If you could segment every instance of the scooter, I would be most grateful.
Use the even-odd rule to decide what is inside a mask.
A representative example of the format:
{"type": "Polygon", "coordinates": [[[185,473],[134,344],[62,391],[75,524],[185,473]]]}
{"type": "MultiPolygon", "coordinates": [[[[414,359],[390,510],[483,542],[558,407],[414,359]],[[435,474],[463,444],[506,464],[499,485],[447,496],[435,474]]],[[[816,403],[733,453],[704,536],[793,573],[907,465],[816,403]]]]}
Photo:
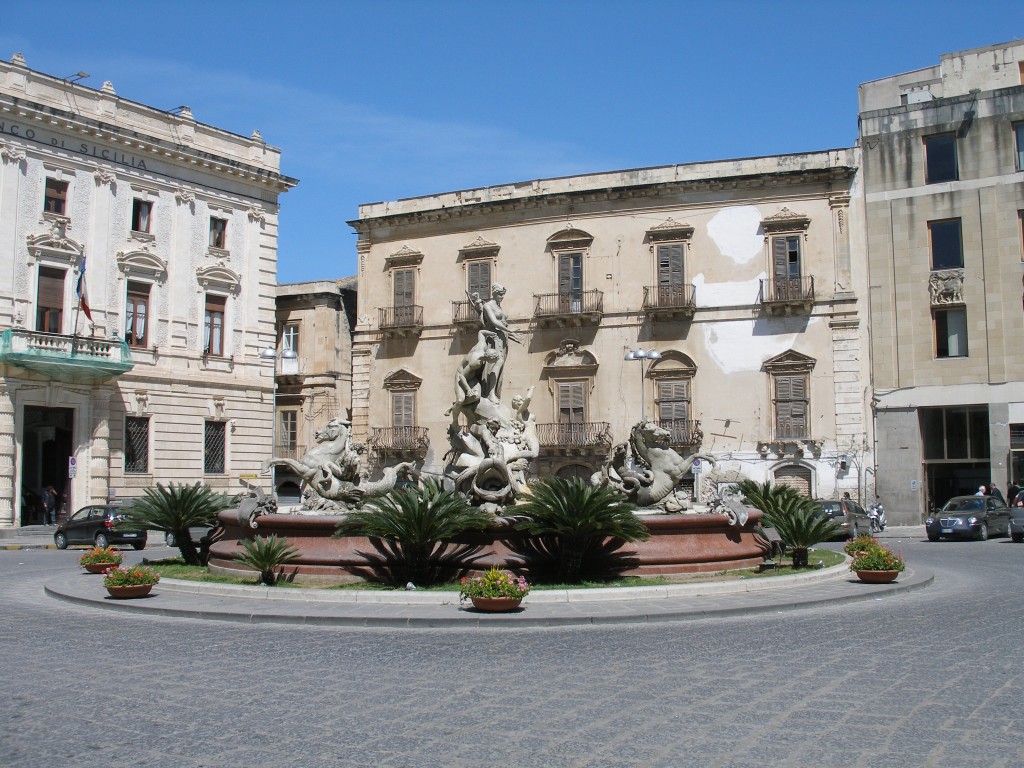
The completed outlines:
{"type": "Polygon", "coordinates": [[[883,506],[879,500],[875,500],[877,501],[869,507],[868,512],[870,527],[873,533],[884,531],[886,527],[887,523],[883,506]]]}

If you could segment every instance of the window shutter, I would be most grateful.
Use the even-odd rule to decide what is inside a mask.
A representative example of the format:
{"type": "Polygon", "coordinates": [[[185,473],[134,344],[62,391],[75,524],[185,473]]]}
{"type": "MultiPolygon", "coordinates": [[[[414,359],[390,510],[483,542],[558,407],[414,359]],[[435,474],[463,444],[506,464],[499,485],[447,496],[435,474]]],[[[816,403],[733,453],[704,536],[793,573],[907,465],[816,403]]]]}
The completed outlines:
{"type": "Polygon", "coordinates": [[[677,288],[683,285],[683,243],[670,244],[658,246],[658,283],[660,287],[666,287],[677,288]]]}
{"type": "Polygon", "coordinates": [[[559,259],[558,292],[562,295],[572,294],[579,295],[582,291],[582,253],[577,252],[561,254],[559,259]]]}
{"type": "Polygon", "coordinates": [[[41,267],[39,271],[38,302],[39,307],[63,309],[64,297],[64,284],[66,272],[62,270],[45,267],[41,267]]]}
{"type": "Polygon", "coordinates": [[[394,307],[406,307],[414,305],[414,270],[397,270],[393,272],[394,292],[394,307]]]}
{"type": "Polygon", "coordinates": [[[688,421],[689,395],[689,380],[684,380],[659,382],[659,420],[664,421],[688,421]]]}
{"type": "Polygon", "coordinates": [[[788,277],[788,245],[786,237],[777,237],[773,239],[773,274],[777,280],[782,280],[788,277]]]}
{"type": "Polygon", "coordinates": [[[793,375],[779,375],[775,377],[776,399],[775,408],[777,437],[783,437],[802,438],[808,435],[807,426],[807,377],[803,373],[793,375]]]}
{"type": "Polygon", "coordinates": [[[580,423],[585,421],[585,382],[559,382],[559,422],[564,423],[580,423]]]}
{"type": "Polygon", "coordinates": [[[392,393],[392,426],[398,428],[415,426],[414,401],[414,393],[410,392],[396,393],[392,393]]]}
{"type": "Polygon", "coordinates": [[[491,263],[487,261],[476,261],[468,263],[468,293],[475,293],[481,298],[485,300],[490,297],[491,287],[491,263]]]}

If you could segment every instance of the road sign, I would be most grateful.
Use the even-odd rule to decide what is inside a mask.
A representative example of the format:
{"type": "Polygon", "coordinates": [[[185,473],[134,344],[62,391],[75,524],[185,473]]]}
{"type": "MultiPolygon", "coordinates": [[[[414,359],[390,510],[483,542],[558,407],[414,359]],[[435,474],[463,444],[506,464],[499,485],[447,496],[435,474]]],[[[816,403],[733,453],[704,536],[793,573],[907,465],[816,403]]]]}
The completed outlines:
{"type": "Polygon", "coordinates": [[[69,456],[68,463],[68,478],[72,479],[76,478],[77,474],[77,460],[75,456],[69,456]]]}

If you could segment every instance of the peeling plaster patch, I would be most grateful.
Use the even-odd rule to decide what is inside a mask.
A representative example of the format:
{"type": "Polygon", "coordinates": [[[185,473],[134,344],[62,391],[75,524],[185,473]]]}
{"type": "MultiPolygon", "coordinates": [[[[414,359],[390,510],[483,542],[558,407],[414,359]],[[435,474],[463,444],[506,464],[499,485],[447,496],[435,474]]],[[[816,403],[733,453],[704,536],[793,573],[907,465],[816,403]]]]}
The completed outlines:
{"type": "Polygon", "coordinates": [[[702,272],[693,278],[693,284],[695,289],[696,303],[697,307],[717,307],[743,305],[753,305],[757,300],[760,289],[760,281],[767,276],[763,273],[749,281],[710,283],[705,284],[705,278],[702,272]]]}
{"type": "Polygon", "coordinates": [[[819,318],[773,318],[765,319],[709,323],[703,326],[706,350],[723,373],[732,373],[760,371],[763,361],[793,348],[797,338],[804,334],[809,326],[819,322],[819,318]]]}
{"type": "Polygon", "coordinates": [[[764,243],[764,235],[760,228],[762,216],[755,206],[737,206],[724,208],[707,223],[707,231],[710,238],[715,242],[721,254],[740,264],[745,264],[763,253],[764,243]]]}

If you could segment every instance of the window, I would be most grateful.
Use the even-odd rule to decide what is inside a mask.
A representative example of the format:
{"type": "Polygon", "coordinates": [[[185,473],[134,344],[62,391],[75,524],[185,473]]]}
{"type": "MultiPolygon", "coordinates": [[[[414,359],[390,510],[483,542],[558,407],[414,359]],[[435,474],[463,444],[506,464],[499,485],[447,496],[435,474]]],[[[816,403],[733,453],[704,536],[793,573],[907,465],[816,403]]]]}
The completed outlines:
{"type": "Polygon", "coordinates": [[[779,439],[805,439],[809,437],[807,417],[808,407],[808,375],[801,373],[795,374],[774,374],[775,437],[779,439]]]}
{"type": "Polygon", "coordinates": [[[150,233],[150,225],[152,206],[151,202],[135,198],[133,202],[131,227],[133,232],[144,233],[150,233]]]}
{"type": "Polygon", "coordinates": [[[125,322],[125,340],[130,346],[139,347],[147,346],[148,336],[147,332],[149,315],[148,308],[150,300],[150,284],[128,281],[127,290],[125,322]]]}
{"type": "Polygon", "coordinates": [[[558,254],[558,289],[560,309],[564,312],[580,312],[582,308],[583,286],[583,252],[570,252],[558,254]]]}
{"type": "Polygon", "coordinates": [[[802,296],[801,283],[801,262],[800,239],[799,235],[772,237],[773,270],[775,298],[781,300],[792,298],[798,298],[802,296]]]}
{"type": "Polygon", "coordinates": [[[690,379],[658,381],[658,412],[659,426],[672,433],[672,443],[688,442],[689,432],[690,396],[690,379]]]}
{"type": "Polygon", "coordinates": [[[1024,123],[1019,123],[1014,126],[1016,153],[1016,170],[1020,171],[1024,171],[1024,123]]]}
{"type": "Polygon", "coordinates": [[[134,473],[148,473],[149,469],[148,463],[149,445],[149,417],[127,417],[125,421],[124,468],[125,474],[134,473]]]}
{"type": "Polygon", "coordinates": [[[222,421],[206,421],[204,436],[204,474],[224,474],[226,464],[225,460],[226,450],[226,424],[222,421]]]}
{"type": "Polygon", "coordinates": [[[211,217],[209,231],[209,248],[226,249],[226,236],[227,220],[215,217],[211,217]]]}
{"type": "Polygon", "coordinates": [[[391,417],[392,427],[399,428],[410,428],[416,426],[415,409],[415,392],[391,392],[391,417]]]}
{"type": "Polygon", "coordinates": [[[990,457],[989,420],[988,406],[969,406],[944,408],[940,407],[919,409],[924,458],[929,461],[940,460],[958,460],[963,459],[988,461],[990,457]]]}
{"type": "Polygon", "coordinates": [[[415,269],[397,269],[392,272],[395,319],[395,325],[413,325],[415,321],[415,269]]]}
{"type": "Polygon", "coordinates": [[[961,219],[951,219],[940,221],[928,222],[931,245],[931,267],[933,271],[938,270],[964,268],[961,231],[961,219]]]}
{"type": "Polygon", "coordinates": [[[954,308],[934,311],[934,317],[936,352],[936,358],[966,357],[968,353],[967,340],[967,320],[965,307],[954,308]]]}
{"type": "Polygon", "coordinates": [[[684,259],[683,243],[671,243],[657,245],[657,259],[659,306],[678,304],[683,285],[684,259]]]}
{"type": "Polygon", "coordinates": [[[280,447],[293,452],[297,446],[297,411],[293,410],[285,410],[280,412],[280,419],[281,423],[279,443],[280,447]]]}
{"type": "Polygon", "coordinates": [[[62,316],[64,301],[64,287],[66,271],[49,267],[40,267],[39,271],[37,299],[36,331],[51,333],[62,333],[62,316]]]}
{"type": "Polygon", "coordinates": [[[557,382],[558,432],[558,445],[565,445],[584,444],[586,439],[586,382],[582,381],[557,382]]]}
{"type": "Polygon", "coordinates": [[[66,215],[66,209],[68,182],[47,177],[45,184],[44,212],[63,216],[66,215]]]}
{"type": "Polygon", "coordinates": [[[289,323],[284,326],[282,330],[282,349],[292,351],[299,354],[299,323],[289,323]]]}
{"type": "Polygon", "coordinates": [[[467,291],[471,294],[475,294],[485,301],[490,298],[491,288],[491,262],[487,261],[474,261],[467,264],[467,291]]]}
{"type": "Polygon", "coordinates": [[[956,142],[956,137],[954,133],[948,133],[924,137],[926,160],[926,183],[936,183],[948,181],[954,181],[958,179],[958,164],[956,142]]]}
{"type": "Polygon", "coordinates": [[[226,301],[226,297],[207,294],[206,299],[204,325],[204,355],[224,356],[224,325],[226,301]]]}

